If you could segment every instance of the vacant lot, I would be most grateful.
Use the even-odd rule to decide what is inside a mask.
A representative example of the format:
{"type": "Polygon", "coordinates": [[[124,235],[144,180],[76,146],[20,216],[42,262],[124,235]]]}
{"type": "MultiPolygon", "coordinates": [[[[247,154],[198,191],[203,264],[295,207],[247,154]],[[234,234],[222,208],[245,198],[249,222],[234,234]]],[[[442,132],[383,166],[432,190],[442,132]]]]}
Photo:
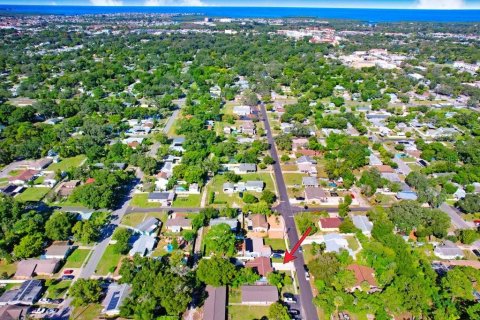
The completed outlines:
{"type": "Polygon", "coordinates": [[[78,167],[85,161],[86,157],[84,155],[80,155],[74,157],[62,159],[60,162],[51,164],[47,169],[49,171],[55,171],[59,170],[61,171],[65,171],[71,168],[78,167]]]}
{"type": "Polygon", "coordinates": [[[130,203],[132,207],[147,208],[156,208],[160,207],[160,204],[158,203],[149,203],[148,200],[148,193],[138,193],[140,194],[135,194],[132,198],[131,203],[130,203]]]}
{"type": "Polygon", "coordinates": [[[247,320],[260,319],[268,315],[268,307],[262,306],[254,306],[228,305],[228,319],[235,320],[247,320]]]}
{"type": "Polygon", "coordinates": [[[96,272],[96,274],[101,275],[106,275],[111,272],[113,273],[120,260],[121,256],[122,255],[115,252],[114,251],[114,246],[112,245],[108,245],[98,265],[96,272]]]}
{"type": "Polygon", "coordinates": [[[80,268],[84,262],[90,251],[91,250],[85,249],[76,249],[74,252],[69,255],[65,264],[64,268],[80,268]]]}
{"type": "Polygon", "coordinates": [[[121,224],[126,226],[130,226],[132,227],[137,225],[149,217],[154,217],[162,221],[163,222],[165,222],[167,218],[167,214],[164,212],[153,212],[151,213],[129,213],[124,216],[121,222],[121,224]]]}
{"type": "Polygon", "coordinates": [[[50,188],[44,187],[31,187],[29,188],[28,188],[22,193],[15,197],[15,199],[22,202],[33,201],[40,201],[50,190],[50,188]]]}
{"type": "Polygon", "coordinates": [[[177,195],[173,203],[172,207],[183,208],[196,208],[200,207],[201,199],[202,194],[190,194],[192,195],[185,196],[181,196],[177,195]]]}

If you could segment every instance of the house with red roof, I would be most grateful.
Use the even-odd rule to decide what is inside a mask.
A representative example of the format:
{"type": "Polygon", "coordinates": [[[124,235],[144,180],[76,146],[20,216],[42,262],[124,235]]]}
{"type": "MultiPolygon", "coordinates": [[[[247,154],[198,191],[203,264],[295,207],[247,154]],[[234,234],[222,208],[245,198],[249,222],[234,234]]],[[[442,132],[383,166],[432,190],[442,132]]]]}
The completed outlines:
{"type": "Polygon", "coordinates": [[[268,273],[273,272],[273,268],[272,267],[270,258],[266,257],[258,257],[254,259],[249,261],[245,264],[245,267],[249,268],[253,268],[259,275],[264,276],[264,277],[268,275],[268,273]]]}
{"type": "Polygon", "coordinates": [[[335,217],[329,217],[327,218],[321,218],[319,222],[319,226],[321,231],[328,232],[338,232],[340,226],[343,221],[341,218],[335,217]]]}
{"type": "Polygon", "coordinates": [[[347,266],[347,270],[353,271],[355,276],[356,282],[354,286],[350,288],[351,291],[360,290],[362,291],[364,288],[368,287],[368,293],[375,292],[378,288],[378,286],[374,276],[374,271],[372,268],[365,266],[354,264],[347,266]]]}

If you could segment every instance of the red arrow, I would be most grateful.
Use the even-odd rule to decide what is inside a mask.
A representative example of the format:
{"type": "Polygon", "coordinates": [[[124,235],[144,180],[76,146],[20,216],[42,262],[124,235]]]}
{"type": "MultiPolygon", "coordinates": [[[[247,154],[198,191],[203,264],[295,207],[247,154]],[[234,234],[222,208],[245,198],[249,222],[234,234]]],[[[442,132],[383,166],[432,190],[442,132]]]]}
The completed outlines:
{"type": "Polygon", "coordinates": [[[283,262],[284,264],[294,260],[295,258],[296,260],[296,256],[294,256],[294,253],[297,251],[301,244],[310,233],[312,229],[313,228],[309,227],[302,236],[299,240],[291,250],[290,252],[286,251],[283,262]]]}

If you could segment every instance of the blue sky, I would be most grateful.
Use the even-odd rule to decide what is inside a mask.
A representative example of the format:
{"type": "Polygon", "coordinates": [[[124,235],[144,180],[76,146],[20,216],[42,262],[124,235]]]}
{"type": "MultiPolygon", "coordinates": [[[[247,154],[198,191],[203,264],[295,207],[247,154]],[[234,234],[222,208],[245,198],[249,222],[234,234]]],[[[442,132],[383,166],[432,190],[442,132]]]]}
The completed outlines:
{"type": "Polygon", "coordinates": [[[182,0],[0,0],[0,4],[27,4],[50,5],[86,5],[109,6],[135,6],[139,5],[154,6],[271,6],[302,7],[324,7],[347,8],[406,8],[429,9],[480,9],[480,0],[369,0],[365,1],[359,0],[279,0],[182,0]]]}

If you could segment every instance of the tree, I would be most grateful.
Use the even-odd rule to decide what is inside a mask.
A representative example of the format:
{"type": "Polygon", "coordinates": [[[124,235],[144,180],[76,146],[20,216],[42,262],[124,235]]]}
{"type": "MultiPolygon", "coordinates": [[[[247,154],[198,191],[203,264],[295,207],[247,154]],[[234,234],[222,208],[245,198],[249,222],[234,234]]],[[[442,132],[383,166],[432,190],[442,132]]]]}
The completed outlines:
{"type": "Polygon", "coordinates": [[[102,293],[102,289],[98,280],[84,279],[78,279],[71,287],[69,291],[69,295],[73,298],[73,306],[80,306],[99,302],[102,293]]]}
{"type": "Polygon", "coordinates": [[[19,244],[14,247],[13,253],[16,258],[21,259],[29,258],[30,257],[40,255],[42,251],[43,245],[43,237],[41,233],[36,233],[31,235],[27,235],[23,237],[19,244]]]}
{"type": "Polygon", "coordinates": [[[234,233],[232,233],[229,225],[223,223],[217,225],[210,228],[205,237],[205,242],[207,249],[215,253],[224,255],[233,256],[235,252],[235,237],[234,233]]]}
{"type": "Polygon", "coordinates": [[[217,287],[231,284],[235,277],[236,273],[235,266],[228,260],[224,258],[215,255],[208,259],[202,259],[199,263],[197,271],[197,276],[199,280],[207,284],[217,287]]]}
{"type": "Polygon", "coordinates": [[[91,221],[87,220],[88,221],[78,221],[74,226],[72,229],[73,234],[75,239],[85,244],[91,243],[95,242],[99,235],[99,231],[98,229],[91,221]]]}
{"type": "Polygon", "coordinates": [[[288,308],[280,303],[276,302],[271,305],[270,306],[268,312],[268,319],[271,320],[291,320],[290,316],[288,312],[288,308]]]}
{"type": "Polygon", "coordinates": [[[467,194],[464,198],[458,201],[458,207],[463,211],[467,213],[473,213],[480,212],[480,194],[467,194]]]}
{"type": "Polygon", "coordinates": [[[54,212],[47,221],[45,225],[45,233],[48,238],[52,240],[67,240],[72,233],[72,228],[74,220],[71,214],[60,212],[54,212]]]}
{"type": "Polygon", "coordinates": [[[333,280],[335,275],[340,269],[341,265],[337,258],[335,253],[329,252],[324,252],[313,259],[308,265],[310,271],[316,280],[322,280],[325,284],[330,285],[333,280]]]}
{"type": "Polygon", "coordinates": [[[249,193],[243,193],[243,197],[242,198],[244,202],[248,204],[256,203],[260,200],[253,195],[249,193]]]}
{"type": "Polygon", "coordinates": [[[269,284],[274,286],[281,290],[285,283],[285,279],[286,275],[282,273],[276,272],[272,272],[268,274],[267,279],[269,284]]]}
{"type": "Polygon", "coordinates": [[[458,238],[462,243],[467,244],[471,244],[477,240],[480,236],[478,232],[478,231],[470,229],[463,229],[458,231],[458,238]]]}
{"type": "Polygon", "coordinates": [[[343,221],[340,225],[339,229],[341,233],[354,233],[358,231],[358,230],[355,226],[350,218],[347,218],[343,220],[343,221]]]}
{"type": "Polygon", "coordinates": [[[263,158],[263,163],[267,164],[265,165],[270,165],[275,163],[274,159],[270,156],[268,155],[263,158]]]}
{"type": "Polygon", "coordinates": [[[124,254],[128,252],[130,248],[129,241],[131,235],[131,231],[125,228],[118,228],[114,233],[112,237],[116,242],[114,245],[114,250],[115,252],[120,254],[124,254]]]}
{"type": "Polygon", "coordinates": [[[264,201],[269,204],[271,205],[272,204],[276,201],[276,197],[275,193],[269,190],[265,189],[262,193],[260,200],[264,201]]]}

